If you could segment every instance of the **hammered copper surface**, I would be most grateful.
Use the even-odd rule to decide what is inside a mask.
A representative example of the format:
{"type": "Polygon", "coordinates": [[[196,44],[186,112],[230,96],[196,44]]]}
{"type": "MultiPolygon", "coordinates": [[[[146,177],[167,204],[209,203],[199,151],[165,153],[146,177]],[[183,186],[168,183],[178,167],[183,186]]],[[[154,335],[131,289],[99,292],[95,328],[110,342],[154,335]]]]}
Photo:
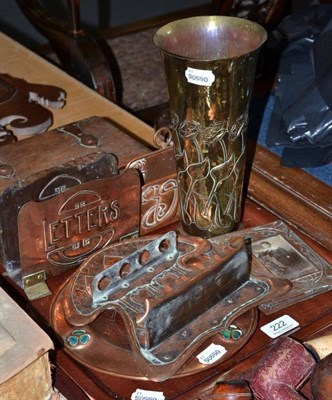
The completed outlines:
{"type": "MultiPolygon", "coordinates": [[[[68,189],[81,184],[91,179],[110,177],[118,174],[117,158],[112,154],[107,154],[100,152],[81,157],[73,162],[53,168],[27,178],[21,177],[20,173],[13,168],[7,166],[6,172],[12,168],[12,179],[9,180],[9,186],[0,194],[2,205],[1,203],[0,224],[1,229],[0,240],[0,248],[1,252],[0,256],[9,275],[17,283],[22,287],[22,275],[19,245],[19,238],[20,234],[17,221],[19,211],[27,202],[32,201],[41,202],[53,198],[68,189]],[[10,182],[14,179],[16,178],[16,182],[10,182]]],[[[2,180],[0,175],[0,186],[2,180]]],[[[30,227],[25,227],[28,231],[30,227]]]]}
{"type": "MultiPolygon", "coordinates": [[[[323,258],[309,246],[293,231],[282,221],[280,220],[273,223],[239,231],[225,235],[224,238],[227,242],[230,237],[240,237],[245,238],[248,243],[247,247],[255,264],[259,265],[260,274],[264,276],[270,276],[289,281],[292,287],[290,291],[286,294],[277,296],[267,301],[262,302],[259,307],[265,314],[270,314],[297,303],[310,298],[320,293],[332,290],[332,265],[323,258]]],[[[216,239],[219,244],[222,237],[216,239]]],[[[210,240],[214,242],[214,238],[210,240]]]]}
{"type": "Polygon", "coordinates": [[[59,194],[70,187],[92,180],[112,177],[122,171],[133,158],[151,152],[148,148],[100,117],[91,117],[14,143],[10,143],[0,147],[0,260],[3,264],[8,274],[18,285],[22,286],[22,275],[20,263],[19,244],[19,234],[17,224],[17,218],[18,212],[23,205],[29,201],[43,201],[59,194]]]}
{"type": "Polygon", "coordinates": [[[140,215],[140,184],[138,172],[132,169],[126,171],[118,176],[91,181],[71,188],[48,200],[41,202],[27,202],[21,209],[18,215],[19,242],[22,276],[43,270],[46,272],[47,277],[56,275],[78,265],[93,252],[129,235],[138,235],[140,215]]]}
{"type": "Polygon", "coordinates": [[[174,156],[172,147],[158,150],[133,160],[128,164],[127,168],[135,168],[140,172],[142,179],[141,210],[140,235],[144,235],[171,224],[178,220],[178,189],[174,156]]]}
{"type": "MultiPolygon", "coordinates": [[[[80,329],[91,332],[91,324],[95,324],[97,318],[104,319],[113,310],[121,316],[129,338],[133,358],[142,377],[157,381],[162,381],[171,377],[186,363],[199,346],[218,331],[228,326],[233,320],[264,300],[273,296],[284,294],[290,289],[288,282],[272,278],[250,279],[246,253],[242,240],[230,240],[227,244],[212,246],[210,242],[200,238],[176,236],[173,231],[161,237],[141,238],[132,240],[123,244],[115,244],[97,253],[84,262],[67,284],[56,301],[52,319],[55,331],[60,335],[64,343],[71,330],[80,329]]],[[[92,345],[76,348],[67,348],[77,358],[93,367],[101,368],[110,373],[124,374],[123,365],[114,365],[101,354],[113,343],[106,343],[96,336],[91,339],[100,343],[92,350],[92,345]]]]}
{"type": "Polygon", "coordinates": [[[257,24],[244,19],[218,16],[205,16],[184,19],[172,22],[159,29],[154,36],[154,42],[160,48],[165,68],[169,97],[169,104],[171,112],[174,149],[177,166],[181,221],[184,229],[189,234],[204,237],[210,237],[233,231],[240,221],[245,157],[246,132],[248,120],[248,109],[254,79],[256,62],[259,49],[266,39],[266,30],[257,24]]]}
{"type": "MultiPolygon", "coordinates": [[[[141,380],[147,379],[136,363],[131,347],[130,339],[122,318],[119,314],[114,311],[106,311],[99,316],[95,321],[88,325],[79,327],[79,329],[85,329],[92,337],[91,341],[88,346],[75,349],[67,345],[65,349],[74,359],[90,368],[109,374],[120,377],[141,380]]],[[[211,343],[224,346],[227,352],[218,362],[222,362],[228,359],[245,345],[255,331],[257,325],[258,315],[257,309],[253,308],[243,314],[234,320],[234,324],[242,331],[242,337],[237,341],[232,341],[224,339],[218,331],[208,339],[193,352],[183,365],[170,379],[183,377],[198,373],[202,371],[210,368],[217,364],[207,365],[200,363],[196,356],[206,348],[211,343]]],[[[64,312],[65,288],[63,288],[54,302],[51,315],[53,328],[60,338],[65,341],[67,336],[76,328],[67,322],[64,312]]]]}

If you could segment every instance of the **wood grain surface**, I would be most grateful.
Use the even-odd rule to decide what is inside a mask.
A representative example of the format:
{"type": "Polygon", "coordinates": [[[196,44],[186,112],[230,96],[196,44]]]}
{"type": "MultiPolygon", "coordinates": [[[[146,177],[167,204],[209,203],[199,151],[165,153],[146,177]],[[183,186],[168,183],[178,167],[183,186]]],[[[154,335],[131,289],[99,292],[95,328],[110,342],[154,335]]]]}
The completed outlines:
{"type": "Polygon", "coordinates": [[[124,110],[73,78],[58,68],[2,33],[0,33],[0,54],[1,60],[0,69],[0,73],[7,73],[15,77],[27,80],[28,82],[35,83],[52,85],[57,86],[65,90],[66,94],[66,104],[63,109],[52,109],[53,117],[53,123],[49,129],[59,127],[78,120],[93,116],[99,116],[107,119],[144,142],[151,145],[153,144],[153,129],[124,110]]]}
{"type": "Polygon", "coordinates": [[[263,147],[259,145],[253,145],[249,143],[248,152],[254,153],[252,163],[249,167],[250,175],[248,190],[248,197],[249,197],[269,210],[275,215],[314,239],[324,246],[328,249],[332,249],[332,187],[316,179],[304,171],[298,168],[280,167],[279,157],[263,147]]]}

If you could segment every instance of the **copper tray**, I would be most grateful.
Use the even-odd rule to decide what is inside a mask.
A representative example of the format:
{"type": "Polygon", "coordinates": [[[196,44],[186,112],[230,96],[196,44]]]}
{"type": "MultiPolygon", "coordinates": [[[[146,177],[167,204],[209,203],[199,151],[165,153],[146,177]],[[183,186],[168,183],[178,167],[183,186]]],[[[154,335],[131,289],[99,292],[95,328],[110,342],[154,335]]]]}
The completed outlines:
{"type": "MultiPolygon", "coordinates": [[[[51,310],[51,323],[55,332],[60,336],[62,340],[73,332],[79,330],[86,333],[92,337],[88,345],[80,347],[78,345],[75,349],[65,346],[65,351],[69,353],[74,359],[86,366],[98,371],[120,377],[141,380],[148,380],[142,374],[135,362],[131,349],[127,331],[119,314],[113,311],[108,311],[104,312],[93,322],[87,325],[78,328],[71,325],[65,320],[63,307],[65,291],[68,280],[59,291],[58,295],[54,301],[51,310]]],[[[258,320],[258,312],[257,308],[253,308],[248,311],[236,319],[232,324],[236,326],[242,332],[242,336],[238,340],[226,339],[218,332],[204,342],[192,355],[187,361],[170,379],[192,375],[213,367],[227,360],[244,346],[253,334],[257,326],[258,320]],[[223,346],[227,351],[219,360],[212,364],[201,364],[196,357],[199,354],[212,343],[223,346]]]]}
{"type": "MultiPolygon", "coordinates": [[[[229,242],[213,246],[207,240],[182,236],[170,231],[164,235],[134,239],[105,248],[86,260],[60,291],[53,305],[50,318],[55,332],[59,335],[67,351],[81,363],[104,372],[137,379],[166,380],[173,376],[182,376],[198,372],[228,358],[242,347],[250,337],[256,327],[257,319],[255,311],[251,311],[263,301],[287,293],[291,287],[288,281],[267,277],[255,277],[255,262],[252,266],[251,277],[243,283],[241,274],[247,273],[244,263],[247,258],[243,239],[239,240],[231,238],[229,242]],[[235,267],[241,284],[223,298],[207,296],[207,300],[199,297],[199,292],[195,293],[201,301],[194,307],[201,306],[201,313],[194,315],[192,320],[184,321],[185,326],[180,331],[181,322],[172,316],[165,321],[157,317],[158,312],[172,314],[168,307],[172,298],[171,290],[181,290],[189,282],[187,290],[191,290],[192,282],[196,280],[219,291],[221,279],[228,279],[235,267]],[[215,362],[202,365],[195,357],[211,344],[224,346],[226,354],[221,348],[220,359],[213,358],[215,362]],[[241,335],[233,343],[220,335],[234,323],[240,330],[241,335]],[[148,318],[156,303],[152,300],[162,295],[162,304],[154,315],[153,320],[157,319],[159,328],[154,328],[148,318]],[[215,267],[219,268],[220,262],[224,263],[223,273],[216,281],[216,288],[210,279],[215,267]],[[146,327],[136,321],[142,315],[146,318],[146,327]],[[146,301],[147,291],[151,292],[152,302],[146,301]],[[168,295],[170,300],[165,309],[163,301],[168,295]],[[164,331],[168,333],[162,341],[157,341],[164,331]],[[209,302],[211,297],[214,303],[209,302]]],[[[183,294],[178,311],[185,306],[186,298],[183,294]]],[[[229,281],[236,286],[238,281],[229,281]]],[[[172,302],[172,307],[176,307],[177,303],[172,302]]]]}

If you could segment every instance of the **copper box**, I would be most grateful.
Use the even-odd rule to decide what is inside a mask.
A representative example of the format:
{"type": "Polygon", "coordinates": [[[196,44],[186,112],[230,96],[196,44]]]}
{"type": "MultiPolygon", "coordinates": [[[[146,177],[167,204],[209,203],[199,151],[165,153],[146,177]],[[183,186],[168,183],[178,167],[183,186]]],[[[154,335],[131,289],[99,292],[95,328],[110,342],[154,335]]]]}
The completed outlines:
{"type": "MultiPolygon", "coordinates": [[[[62,196],[66,191],[95,180],[112,178],[119,174],[119,171],[124,171],[128,163],[139,156],[148,154],[152,151],[103,119],[98,117],[91,117],[42,134],[36,135],[27,139],[0,147],[0,261],[4,266],[8,275],[22,287],[22,275],[19,244],[20,240],[20,229],[18,225],[18,216],[28,202],[48,202],[56,196],[62,196]]],[[[29,240],[29,226],[24,226],[25,240],[29,240]]],[[[137,190],[140,194],[140,176],[137,180],[137,190]]]]}

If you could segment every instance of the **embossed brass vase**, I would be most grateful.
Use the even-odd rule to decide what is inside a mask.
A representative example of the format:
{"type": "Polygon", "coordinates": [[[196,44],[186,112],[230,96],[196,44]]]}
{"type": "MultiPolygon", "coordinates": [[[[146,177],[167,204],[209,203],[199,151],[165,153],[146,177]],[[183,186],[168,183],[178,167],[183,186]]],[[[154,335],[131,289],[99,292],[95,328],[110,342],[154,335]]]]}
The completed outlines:
{"type": "Polygon", "coordinates": [[[181,220],[184,230],[191,235],[210,237],[226,233],[235,229],[240,219],[245,161],[245,149],[248,108],[251,95],[259,49],[266,39],[268,34],[261,26],[253,22],[239,18],[219,16],[204,16],[183,19],[172,22],[160,28],[154,35],[154,43],[161,51],[166,74],[172,123],[172,131],[178,175],[181,220]]]}

